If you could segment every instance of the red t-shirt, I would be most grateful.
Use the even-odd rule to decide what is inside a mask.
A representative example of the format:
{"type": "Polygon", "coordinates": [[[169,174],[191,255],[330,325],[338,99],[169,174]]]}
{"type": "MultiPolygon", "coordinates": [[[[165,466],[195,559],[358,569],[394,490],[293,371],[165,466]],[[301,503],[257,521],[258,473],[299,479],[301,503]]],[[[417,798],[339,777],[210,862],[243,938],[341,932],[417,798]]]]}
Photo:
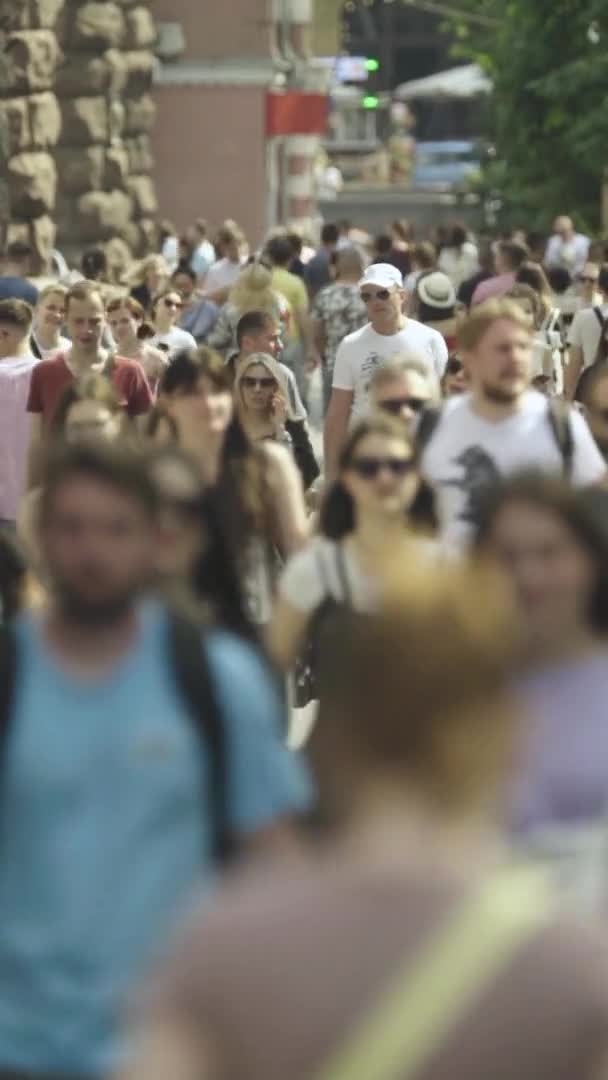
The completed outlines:
{"type": "MultiPolygon", "coordinates": [[[[40,362],[33,368],[27,405],[27,412],[41,414],[43,426],[47,428],[53,416],[65,388],[73,382],[74,377],[67,365],[63,353],[40,362]]],[[[146,413],[151,408],[153,401],[151,390],[141,364],[135,360],[115,356],[112,363],[111,380],[123,406],[130,418],[146,413]]]]}

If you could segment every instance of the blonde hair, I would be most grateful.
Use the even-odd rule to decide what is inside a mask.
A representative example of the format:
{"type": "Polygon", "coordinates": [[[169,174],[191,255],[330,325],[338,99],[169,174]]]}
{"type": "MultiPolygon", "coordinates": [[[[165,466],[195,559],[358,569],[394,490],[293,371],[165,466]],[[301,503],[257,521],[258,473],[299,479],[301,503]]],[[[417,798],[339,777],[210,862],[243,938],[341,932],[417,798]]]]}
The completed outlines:
{"type": "Polygon", "coordinates": [[[155,254],[147,257],[137,265],[129,279],[129,284],[136,285],[141,285],[145,284],[148,275],[152,268],[157,266],[161,268],[160,271],[168,279],[170,275],[170,270],[168,265],[162,255],[155,254]]]}
{"type": "Polygon", "coordinates": [[[414,550],[407,550],[405,540],[401,551],[387,551],[383,573],[385,594],[380,613],[363,617],[349,612],[331,624],[331,642],[319,646],[321,716],[318,727],[319,765],[331,789],[332,779],[352,806],[365,775],[406,785],[445,812],[464,812],[482,804],[489,792],[496,792],[507,769],[515,721],[510,709],[509,687],[517,659],[517,625],[512,600],[505,582],[486,566],[447,568],[422,563],[414,550]],[[471,602],[474,597],[483,597],[483,603],[471,602]]]}
{"type": "Polygon", "coordinates": [[[435,402],[440,400],[441,394],[439,381],[435,373],[429,367],[428,363],[421,357],[413,353],[405,353],[390,358],[375,370],[369,385],[369,389],[372,395],[386,385],[395,381],[411,372],[425,379],[431,392],[431,400],[435,402]]]}
{"type": "Polygon", "coordinates": [[[260,262],[253,262],[241,271],[237,280],[229,294],[228,300],[237,310],[241,315],[251,311],[262,311],[276,315],[280,305],[279,296],[272,286],[272,275],[270,270],[260,262]]]}
{"type": "Polygon", "coordinates": [[[58,282],[56,282],[48,285],[39,291],[38,299],[38,303],[46,299],[49,295],[56,294],[62,296],[65,301],[68,293],[68,287],[58,282]]]}
{"type": "Polygon", "coordinates": [[[295,420],[294,412],[291,402],[288,380],[284,368],[267,353],[253,353],[242,360],[238,366],[234,384],[234,394],[237,406],[241,412],[245,407],[243,399],[241,384],[243,378],[251,367],[258,365],[265,367],[271,377],[276,381],[278,390],[285,400],[287,420],[295,420]]]}
{"type": "Polygon", "coordinates": [[[519,302],[504,297],[503,299],[491,299],[473,308],[470,314],[462,320],[458,327],[457,334],[457,349],[467,352],[476,349],[487,332],[494,323],[503,320],[513,323],[530,335],[532,330],[519,302]]]}

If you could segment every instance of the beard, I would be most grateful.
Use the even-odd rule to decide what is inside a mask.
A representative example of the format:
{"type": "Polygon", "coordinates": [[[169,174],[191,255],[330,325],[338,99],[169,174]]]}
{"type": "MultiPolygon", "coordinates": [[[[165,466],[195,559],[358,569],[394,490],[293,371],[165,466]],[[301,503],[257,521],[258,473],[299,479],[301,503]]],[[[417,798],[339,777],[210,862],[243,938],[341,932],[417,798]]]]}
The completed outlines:
{"type": "Polygon", "coordinates": [[[93,596],[87,595],[70,582],[54,580],[53,591],[58,609],[66,620],[72,624],[90,629],[99,629],[108,628],[121,622],[133,609],[142,590],[137,584],[105,595],[93,596]]]}
{"type": "Polygon", "coordinates": [[[524,389],[520,386],[505,386],[494,384],[484,383],[482,389],[485,399],[493,404],[506,405],[512,405],[521,395],[524,389]]]}

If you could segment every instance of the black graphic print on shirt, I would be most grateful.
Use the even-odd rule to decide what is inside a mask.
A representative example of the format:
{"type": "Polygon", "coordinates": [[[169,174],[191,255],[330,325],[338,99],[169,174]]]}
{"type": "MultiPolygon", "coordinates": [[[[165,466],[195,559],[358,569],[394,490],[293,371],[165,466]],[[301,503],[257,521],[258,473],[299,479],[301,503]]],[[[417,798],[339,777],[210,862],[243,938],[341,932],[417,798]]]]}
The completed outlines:
{"type": "Polygon", "coordinates": [[[463,506],[458,516],[460,520],[469,523],[475,523],[478,518],[482,501],[487,491],[501,481],[501,475],[494,462],[485,449],[477,444],[467,448],[454,459],[453,463],[461,467],[461,476],[441,481],[441,486],[458,488],[464,493],[465,499],[463,506]]]}

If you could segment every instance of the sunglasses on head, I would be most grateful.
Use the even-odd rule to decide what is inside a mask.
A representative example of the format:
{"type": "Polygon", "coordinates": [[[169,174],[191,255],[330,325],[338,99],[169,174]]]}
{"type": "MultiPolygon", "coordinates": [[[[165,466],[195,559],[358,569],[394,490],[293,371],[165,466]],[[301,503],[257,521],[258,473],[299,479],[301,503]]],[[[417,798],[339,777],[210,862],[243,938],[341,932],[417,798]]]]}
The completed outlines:
{"type": "Polygon", "coordinates": [[[390,472],[394,478],[400,478],[415,470],[416,466],[414,458],[385,457],[387,458],[361,457],[354,459],[350,464],[351,469],[364,479],[375,479],[383,469],[390,472]]]}
{"type": "Polygon", "coordinates": [[[390,297],[391,293],[389,289],[384,288],[373,291],[375,292],[365,290],[361,292],[361,298],[364,303],[369,303],[375,300],[385,301],[390,297]]]}
{"type": "Polygon", "coordinates": [[[265,377],[257,378],[250,376],[243,376],[242,380],[242,384],[249,389],[255,389],[259,388],[264,389],[270,389],[276,385],[275,379],[271,377],[265,377]]]}
{"type": "Polygon", "coordinates": [[[378,403],[381,410],[393,415],[399,415],[404,408],[408,408],[415,413],[421,412],[428,403],[428,399],[423,399],[412,397],[397,398],[387,399],[378,403]]]}

